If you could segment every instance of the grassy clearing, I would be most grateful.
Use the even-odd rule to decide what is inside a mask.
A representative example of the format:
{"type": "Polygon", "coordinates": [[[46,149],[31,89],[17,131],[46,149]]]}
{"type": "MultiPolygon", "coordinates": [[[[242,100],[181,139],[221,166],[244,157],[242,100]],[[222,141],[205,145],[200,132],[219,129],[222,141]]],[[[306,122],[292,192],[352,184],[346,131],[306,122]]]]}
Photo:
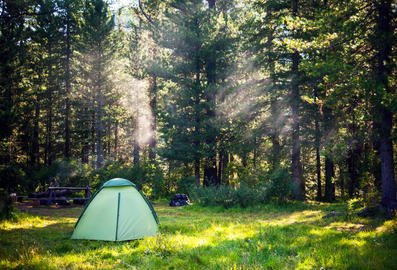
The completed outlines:
{"type": "Polygon", "coordinates": [[[163,203],[154,205],[160,220],[160,232],[157,236],[130,242],[113,242],[70,240],[70,236],[77,218],[81,212],[82,208],[68,208],[58,209],[38,208],[19,213],[16,222],[0,222],[0,269],[16,268],[25,269],[98,269],[124,268],[132,269],[231,269],[318,269],[322,267],[326,269],[397,269],[397,220],[366,219],[348,215],[322,219],[322,216],[330,210],[347,211],[347,205],[310,204],[264,205],[247,209],[189,206],[182,208],[172,208],[163,203]]]}

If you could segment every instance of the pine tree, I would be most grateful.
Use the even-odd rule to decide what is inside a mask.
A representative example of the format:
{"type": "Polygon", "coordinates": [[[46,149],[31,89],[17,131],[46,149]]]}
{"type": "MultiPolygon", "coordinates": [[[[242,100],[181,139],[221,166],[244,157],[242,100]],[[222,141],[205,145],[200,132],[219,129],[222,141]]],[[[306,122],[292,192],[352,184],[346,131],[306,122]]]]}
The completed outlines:
{"type": "Polygon", "coordinates": [[[82,51],[89,63],[84,63],[90,78],[91,86],[95,91],[94,97],[95,115],[96,143],[96,165],[99,169],[103,164],[103,112],[106,102],[104,94],[107,87],[107,68],[113,54],[115,45],[114,32],[114,18],[110,13],[108,6],[103,0],[94,0],[92,1],[86,1],[84,11],[83,35],[81,43],[82,45],[82,51]]]}

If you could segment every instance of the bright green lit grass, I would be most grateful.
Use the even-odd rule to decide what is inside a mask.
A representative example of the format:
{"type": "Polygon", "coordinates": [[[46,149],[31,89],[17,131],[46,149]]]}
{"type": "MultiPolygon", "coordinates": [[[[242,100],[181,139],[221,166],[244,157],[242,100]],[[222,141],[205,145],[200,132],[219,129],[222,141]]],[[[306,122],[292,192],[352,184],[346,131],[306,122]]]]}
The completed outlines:
{"type": "Polygon", "coordinates": [[[323,215],[331,210],[346,211],[346,205],[308,204],[266,205],[248,209],[239,209],[205,208],[197,206],[190,206],[182,208],[171,208],[162,202],[154,205],[160,220],[160,232],[157,236],[130,242],[112,242],[69,240],[74,224],[82,209],[78,208],[51,209],[45,208],[30,209],[27,213],[19,213],[17,221],[11,222],[0,222],[0,269],[14,268],[27,269],[117,269],[121,268],[136,269],[321,269],[397,269],[397,220],[371,220],[349,216],[321,219],[323,215]]]}

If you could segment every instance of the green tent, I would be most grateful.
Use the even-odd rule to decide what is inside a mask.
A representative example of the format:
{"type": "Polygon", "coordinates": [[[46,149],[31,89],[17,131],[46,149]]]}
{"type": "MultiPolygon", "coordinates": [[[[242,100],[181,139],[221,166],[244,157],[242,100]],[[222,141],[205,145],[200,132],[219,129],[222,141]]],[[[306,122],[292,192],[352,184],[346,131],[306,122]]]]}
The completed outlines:
{"type": "Polygon", "coordinates": [[[158,229],[158,222],[156,214],[153,208],[143,194],[139,192],[135,185],[129,181],[121,178],[117,178],[108,181],[95,193],[78,220],[71,238],[74,239],[84,239],[114,241],[122,241],[142,238],[145,236],[155,235],[158,229]]]}

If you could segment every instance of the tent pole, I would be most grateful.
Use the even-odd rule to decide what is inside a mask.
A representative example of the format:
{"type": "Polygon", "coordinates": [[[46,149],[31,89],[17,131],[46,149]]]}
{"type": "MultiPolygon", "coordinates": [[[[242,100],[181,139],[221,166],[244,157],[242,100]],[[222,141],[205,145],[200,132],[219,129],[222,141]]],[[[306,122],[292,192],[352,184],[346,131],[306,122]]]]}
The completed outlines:
{"type": "Polygon", "coordinates": [[[117,213],[116,226],[115,241],[119,240],[117,239],[118,235],[118,231],[119,215],[120,199],[120,191],[118,194],[118,198],[117,213]]]}

